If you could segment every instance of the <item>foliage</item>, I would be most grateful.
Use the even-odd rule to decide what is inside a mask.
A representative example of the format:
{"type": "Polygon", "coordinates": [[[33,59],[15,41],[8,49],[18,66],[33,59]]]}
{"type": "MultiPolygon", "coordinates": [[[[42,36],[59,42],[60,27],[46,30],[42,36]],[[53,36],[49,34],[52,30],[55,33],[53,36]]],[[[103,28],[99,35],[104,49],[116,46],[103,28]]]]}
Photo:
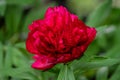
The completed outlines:
{"type": "MultiPolygon", "coordinates": [[[[28,25],[34,20],[39,19],[44,17],[44,13],[47,8],[48,7],[58,5],[54,2],[47,2],[40,0],[0,0],[0,80],[120,80],[120,75],[119,77],[120,69],[120,39],[119,35],[120,29],[120,8],[113,7],[112,4],[112,0],[104,0],[101,4],[97,6],[95,10],[87,16],[87,20],[86,22],[88,26],[96,27],[97,29],[97,36],[93,43],[89,46],[87,50],[81,58],[72,62],[68,63],[67,65],[61,64],[56,65],[55,67],[47,71],[41,71],[32,69],[30,66],[32,62],[32,58],[31,60],[32,55],[28,54],[28,53],[25,48],[25,41],[28,31],[28,25]]],[[[78,1],[77,5],[80,2],[78,1]]],[[[69,5],[67,5],[68,7],[69,9],[69,5]]]]}

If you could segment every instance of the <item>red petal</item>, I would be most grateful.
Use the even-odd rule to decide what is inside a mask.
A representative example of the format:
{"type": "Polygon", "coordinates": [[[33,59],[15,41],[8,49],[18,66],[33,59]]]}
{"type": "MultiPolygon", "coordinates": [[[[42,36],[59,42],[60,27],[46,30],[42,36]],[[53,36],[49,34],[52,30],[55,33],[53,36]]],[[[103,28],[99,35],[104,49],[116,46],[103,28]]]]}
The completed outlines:
{"type": "Polygon", "coordinates": [[[55,64],[56,60],[53,56],[49,55],[45,56],[46,55],[40,55],[42,54],[38,55],[35,55],[34,57],[35,61],[32,65],[33,68],[42,70],[46,70],[52,68],[55,64]]]}

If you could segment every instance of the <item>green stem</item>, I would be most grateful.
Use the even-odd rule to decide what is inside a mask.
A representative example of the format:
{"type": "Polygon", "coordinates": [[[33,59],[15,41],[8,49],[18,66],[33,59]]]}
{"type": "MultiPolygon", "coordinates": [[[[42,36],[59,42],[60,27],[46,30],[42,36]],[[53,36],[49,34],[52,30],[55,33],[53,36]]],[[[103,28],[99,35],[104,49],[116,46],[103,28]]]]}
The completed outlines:
{"type": "Polygon", "coordinates": [[[75,80],[75,79],[72,69],[69,67],[68,66],[66,63],[65,65],[62,66],[64,67],[62,67],[58,76],[58,79],[56,80],[75,80]]]}

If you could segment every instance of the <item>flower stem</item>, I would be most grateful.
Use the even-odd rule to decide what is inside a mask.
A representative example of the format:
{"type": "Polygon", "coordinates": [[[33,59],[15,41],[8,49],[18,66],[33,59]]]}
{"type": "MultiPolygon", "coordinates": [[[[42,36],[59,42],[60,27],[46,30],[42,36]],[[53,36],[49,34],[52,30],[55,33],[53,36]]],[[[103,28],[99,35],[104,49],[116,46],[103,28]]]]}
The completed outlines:
{"type": "Polygon", "coordinates": [[[58,76],[58,79],[56,80],[75,80],[75,79],[72,69],[66,64],[64,65],[62,66],[64,67],[62,67],[58,76]]]}

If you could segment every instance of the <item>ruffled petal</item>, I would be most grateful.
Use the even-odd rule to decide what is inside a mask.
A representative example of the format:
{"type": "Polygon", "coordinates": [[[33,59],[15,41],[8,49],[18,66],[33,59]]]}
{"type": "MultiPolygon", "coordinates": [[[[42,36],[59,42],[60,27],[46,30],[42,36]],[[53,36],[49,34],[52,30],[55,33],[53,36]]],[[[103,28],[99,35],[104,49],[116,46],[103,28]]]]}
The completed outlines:
{"type": "Polygon", "coordinates": [[[35,46],[34,45],[34,39],[31,35],[33,34],[31,32],[30,34],[29,32],[28,37],[26,41],[26,48],[30,53],[37,54],[39,53],[35,46]]]}
{"type": "Polygon", "coordinates": [[[72,60],[72,57],[70,53],[66,53],[68,54],[57,54],[57,63],[66,63],[72,60]]]}
{"type": "Polygon", "coordinates": [[[35,61],[32,65],[33,68],[42,70],[46,70],[51,68],[55,65],[56,61],[56,59],[52,56],[46,55],[48,56],[42,55],[36,55],[33,57],[35,60],[35,61]]]}

